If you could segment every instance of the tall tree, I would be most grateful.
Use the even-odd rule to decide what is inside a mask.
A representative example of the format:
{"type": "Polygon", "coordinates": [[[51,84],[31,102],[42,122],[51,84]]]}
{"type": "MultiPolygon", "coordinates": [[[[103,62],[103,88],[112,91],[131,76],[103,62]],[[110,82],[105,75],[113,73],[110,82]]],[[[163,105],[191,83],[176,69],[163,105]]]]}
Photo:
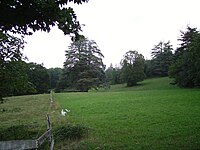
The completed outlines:
{"type": "Polygon", "coordinates": [[[65,88],[75,88],[76,90],[83,91],[87,91],[92,88],[96,88],[100,86],[104,83],[105,77],[105,72],[104,74],[105,67],[102,61],[103,56],[95,41],[86,39],[87,38],[83,38],[83,39],[74,42],[70,45],[68,50],[66,52],[66,60],[64,64],[64,75],[63,79],[66,84],[67,81],[67,85],[65,85],[65,88]]]}
{"type": "Polygon", "coordinates": [[[155,76],[168,76],[169,66],[170,66],[172,62],[173,56],[172,50],[173,50],[172,46],[169,41],[167,42],[159,42],[158,45],[155,45],[154,48],[153,48],[151,53],[152,57],[151,64],[152,70],[152,74],[155,76]]]}
{"type": "Polygon", "coordinates": [[[185,87],[191,87],[200,86],[200,32],[195,28],[187,27],[187,31],[185,32],[181,32],[181,38],[179,39],[181,42],[180,47],[175,51],[174,62],[171,67],[170,70],[170,76],[174,78],[176,83],[180,86],[185,87]]]}
{"type": "Polygon", "coordinates": [[[144,80],[145,76],[144,71],[144,56],[136,51],[128,51],[124,56],[124,57],[121,62],[122,66],[122,76],[123,80],[127,83],[127,86],[133,86],[137,84],[137,82],[144,80]]]}

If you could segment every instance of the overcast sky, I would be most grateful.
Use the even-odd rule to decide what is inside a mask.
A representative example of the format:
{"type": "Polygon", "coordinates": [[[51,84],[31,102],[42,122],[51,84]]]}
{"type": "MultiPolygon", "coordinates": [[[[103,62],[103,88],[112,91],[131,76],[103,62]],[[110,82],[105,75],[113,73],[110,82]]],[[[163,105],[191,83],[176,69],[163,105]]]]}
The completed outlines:
{"type": "MultiPolygon", "coordinates": [[[[180,30],[185,30],[188,25],[200,29],[200,21],[199,17],[200,11],[199,7],[200,5],[200,0],[90,0],[89,2],[81,5],[77,5],[73,7],[81,24],[86,24],[83,28],[83,34],[91,40],[95,40],[105,58],[103,60],[107,67],[112,63],[114,66],[119,63],[125,53],[130,50],[135,50],[144,55],[145,58],[150,58],[150,52],[154,45],[158,44],[159,41],[166,41],[170,40],[175,49],[177,46],[177,40],[180,35],[180,30]]],[[[67,50],[70,43],[71,42],[69,36],[65,36],[60,30],[55,27],[53,27],[50,33],[40,32],[35,32],[33,35],[26,38],[27,43],[24,52],[30,62],[43,63],[46,68],[54,67],[63,67],[63,63],[65,60],[65,50],[67,50]]]]}

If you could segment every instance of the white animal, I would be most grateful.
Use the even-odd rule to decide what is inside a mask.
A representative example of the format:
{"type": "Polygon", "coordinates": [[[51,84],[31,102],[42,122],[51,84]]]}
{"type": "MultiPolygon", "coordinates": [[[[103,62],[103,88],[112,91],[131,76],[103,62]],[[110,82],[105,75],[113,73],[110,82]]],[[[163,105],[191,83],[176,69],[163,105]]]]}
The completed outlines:
{"type": "Polygon", "coordinates": [[[70,112],[70,110],[66,109],[65,110],[66,112],[70,112]]]}
{"type": "Polygon", "coordinates": [[[64,116],[66,116],[69,111],[70,113],[70,110],[66,109],[62,110],[64,109],[61,110],[61,115],[64,116]]]}

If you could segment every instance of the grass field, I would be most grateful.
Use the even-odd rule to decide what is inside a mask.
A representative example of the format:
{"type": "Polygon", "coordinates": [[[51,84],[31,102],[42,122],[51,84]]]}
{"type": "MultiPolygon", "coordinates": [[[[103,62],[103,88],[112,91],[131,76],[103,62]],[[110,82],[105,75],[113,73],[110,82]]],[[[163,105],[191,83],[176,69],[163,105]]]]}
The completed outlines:
{"type": "Polygon", "coordinates": [[[199,89],[182,89],[169,84],[171,79],[165,78],[158,78],[142,81],[139,86],[128,88],[123,85],[117,85],[113,86],[108,90],[93,91],[86,93],[61,93],[53,95],[55,101],[54,106],[49,109],[49,95],[41,95],[14,97],[8,98],[7,102],[3,104],[0,104],[0,118],[1,122],[0,127],[0,137],[6,139],[12,138],[16,140],[16,137],[5,137],[3,133],[8,132],[10,127],[23,125],[27,127],[29,131],[35,131],[22,138],[31,138],[38,135],[46,129],[45,115],[48,111],[52,117],[53,129],[57,129],[60,125],[69,123],[74,124],[80,124],[90,128],[87,136],[81,140],[68,142],[64,141],[56,145],[56,149],[125,149],[200,149],[200,93],[199,89]],[[59,113],[62,108],[70,109],[71,111],[66,117],[62,117],[59,113]]]}
{"type": "Polygon", "coordinates": [[[109,91],[101,92],[77,93],[56,94],[55,96],[56,100],[60,102],[61,107],[70,109],[71,111],[69,118],[71,122],[83,124],[91,128],[90,139],[88,139],[88,147],[94,148],[94,142],[101,149],[200,149],[200,91],[197,89],[181,89],[169,84],[169,78],[160,78],[158,79],[153,79],[144,81],[138,86],[130,88],[120,85],[113,86],[109,91]]]}

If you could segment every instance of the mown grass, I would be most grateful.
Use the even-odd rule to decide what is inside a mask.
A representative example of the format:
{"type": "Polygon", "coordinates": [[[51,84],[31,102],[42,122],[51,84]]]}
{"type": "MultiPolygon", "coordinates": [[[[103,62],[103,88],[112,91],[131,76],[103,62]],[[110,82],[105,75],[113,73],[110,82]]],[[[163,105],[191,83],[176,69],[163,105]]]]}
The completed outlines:
{"type": "Polygon", "coordinates": [[[143,81],[138,86],[129,88],[124,85],[117,85],[113,86],[108,90],[93,91],[86,93],[61,93],[53,95],[54,101],[53,106],[49,108],[49,94],[39,95],[12,97],[8,98],[6,102],[0,105],[0,140],[30,139],[40,136],[46,129],[46,117],[47,111],[50,115],[55,137],[55,149],[115,149],[199,149],[200,145],[200,93],[199,89],[182,89],[169,84],[170,78],[158,78],[143,81]],[[61,132],[69,132],[63,126],[72,129],[74,135],[78,134],[77,131],[82,131],[85,127],[90,130],[85,136],[77,139],[67,140],[60,136],[61,132]],[[63,107],[72,110],[66,117],[62,117],[59,113],[63,107]]]}
{"type": "Polygon", "coordinates": [[[78,93],[69,93],[57,94],[55,95],[56,99],[60,104],[62,108],[67,108],[71,110],[69,117],[69,121],[75,123],[81,123],[91,128],[90,135],[86,141],[88,149],[96,147],[100,149],[198,149],[200,145],[200,94],[199,89],[181,89],[169,84],[170,80],[167,78],[160,78],[158,79],[153,79],[147,80],[135,87],[128,88],[122,85],[117,85],[113,87],[108,91],[100,92],[78,93]]]}

